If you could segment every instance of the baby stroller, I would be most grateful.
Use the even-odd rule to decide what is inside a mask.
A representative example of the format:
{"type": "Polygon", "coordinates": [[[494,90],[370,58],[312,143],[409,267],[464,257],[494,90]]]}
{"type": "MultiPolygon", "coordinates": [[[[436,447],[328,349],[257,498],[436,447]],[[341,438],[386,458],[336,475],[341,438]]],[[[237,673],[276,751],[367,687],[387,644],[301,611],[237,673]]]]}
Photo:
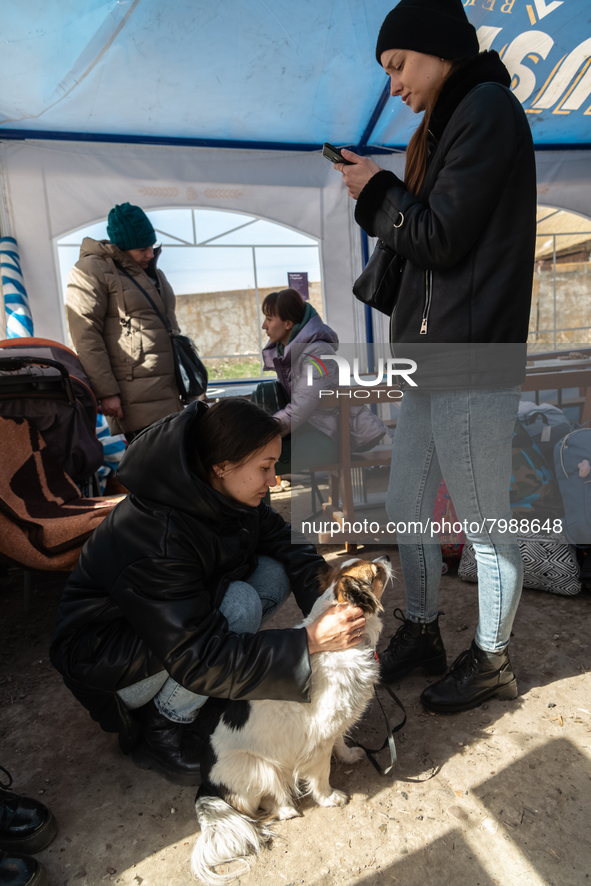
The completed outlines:
{"type": "Polygon", "coordinates": [[[97,470],[103,461],[103,447],[96,435],[97,404],[77,356],[67,347],[54,341],[35,338],[0,340],[0,525],[0,565],[15,565],[25,568],[25,608],[29,605],[32,592],[32,571],[69,572],[75,567],[83,544],[120,500],[121,496],[102,497],[95,479],[97,470]]]}
{"type": "Polygon", "coordinates": [[[26,419],[42,436],[49,450],[69,477],[79,486],[83,496],[101,494],[94,475],[103,461],[103,447],[96,435],[97,403],[77,355],[63,344],[49,340],[31,337],[0,340],[0,416],[7,418],[26,419]]]}

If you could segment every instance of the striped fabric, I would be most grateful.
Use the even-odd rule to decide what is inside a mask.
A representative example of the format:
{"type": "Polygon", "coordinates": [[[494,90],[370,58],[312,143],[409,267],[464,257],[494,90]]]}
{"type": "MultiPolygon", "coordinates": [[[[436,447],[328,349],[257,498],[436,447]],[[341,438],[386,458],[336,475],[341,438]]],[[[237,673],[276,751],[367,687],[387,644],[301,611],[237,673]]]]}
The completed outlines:
{"type": "Polygon", "coordinates": [[[105,416],[98,412],[96,426],[97,436],[104,448],[104,461],[102,466],[98,470],[98,474],[101,491],[104,495],[107,479],[110,475],[115,475],[120,461],[125,453],[127,446],[124,434],[111,436],[109,428],[105,416]]]}
{"type": "Polygon", "coordinates": [[[22,274],[17,244],[14,237],[0,237],[0,269],[4,299],[4,307],[6,319],[6,338],[16,338],[34,336],[33,322],[22,274]]]}

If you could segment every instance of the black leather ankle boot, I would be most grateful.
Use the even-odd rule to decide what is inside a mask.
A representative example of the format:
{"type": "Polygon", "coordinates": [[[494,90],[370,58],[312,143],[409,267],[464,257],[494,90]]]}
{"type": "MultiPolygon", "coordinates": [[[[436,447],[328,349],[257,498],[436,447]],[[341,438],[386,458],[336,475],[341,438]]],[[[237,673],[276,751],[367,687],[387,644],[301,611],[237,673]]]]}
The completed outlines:
{"type": "Polygon", "coordinates": [[[386,649],[378,654],[380,665],[380,678],[382,683],[391,683],[415,669],[421,667],[431,674],[444,673],[447,665],[446,655],[439,629],[438,620],[425,624],[412,622],[406,618],[400,609],[396,609],[393,614],[402,623],[386,649]]]}
{"type": "Polygon", "coordinates": [[[0,850],[0,884],[8,886],[48,886],[49,881],[45,869],[38,860],[29,855],[8,851],[0,850]]]}
{"type": "Polygon", "coordinates": [[[513,672],[507,649],[497,653],[488,652],[480,649],[473,640],[469,649],[460,654],[445,677],[424,689],[420,701],[428,710],[441,713],[466,711],[473,708],[495,695],[501,700],[514,699],[518,694],[517,682],[513,672]]]}
{"type": "Polygon", "coordinates": [[[142,728],[140,740],[131,753],[132,760],[140,768],[154,770],[173,783],[188,785],[200,784],[200,765],[192,752],[183,746],[185,725],[173,722],[161,714],[153,700],[137,711],[142,721],[142,728]]]}
{"type": "MultiPolygon", "coordinates": [[[[19,853],[33,853],[41,851],[52,841],[57,832],[57,826],[56,819],[48,808],[42,803],[34,799],[18,795],[9,789],[12,783],[12,778],[5,768],[0,767],[7,777],[8,783],[0,783],[0,850],[6,850],[19,853]]],[[[0,877],[0,883],[4,882],[0,877]]]]}

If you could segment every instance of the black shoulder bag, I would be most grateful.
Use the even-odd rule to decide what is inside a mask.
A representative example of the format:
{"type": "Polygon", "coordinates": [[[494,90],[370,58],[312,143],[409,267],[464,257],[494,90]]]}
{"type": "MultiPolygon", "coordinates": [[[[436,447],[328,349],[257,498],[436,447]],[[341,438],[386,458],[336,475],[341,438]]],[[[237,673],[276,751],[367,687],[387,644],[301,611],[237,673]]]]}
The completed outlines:
{"type": "Polygon", "coordinates": [[[151,297],[138,281],[118,264],[118,269],[135,284],[148,300],[160,320],[163,324],[171,340],[174,364],[175,380],[182,398],[196,397],[206,392],[208,382],[208,372],[200,358],[193,340],[187,336],[173,333],[169,319],[158,308],[151,297]]]}
{"type": "Polygon", "coordinates": [[[398,296],[404,263],[404,259],[392,249],[382,240],[378,240],[374,251],[361,275],[357,278],[353,286],[353,292],[358,300],[375,309],[389,316],[393,313],[398,296]]]}

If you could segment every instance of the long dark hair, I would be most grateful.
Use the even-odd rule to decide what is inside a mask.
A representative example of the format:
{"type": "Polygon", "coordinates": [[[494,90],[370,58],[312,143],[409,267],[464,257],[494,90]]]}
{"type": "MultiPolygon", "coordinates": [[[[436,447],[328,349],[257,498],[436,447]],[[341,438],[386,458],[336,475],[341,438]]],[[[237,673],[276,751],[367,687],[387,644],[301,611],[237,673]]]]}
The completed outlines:
{"type": "Polygon", "coordinates": [[[430,99],[424,113],[423,119],[411,138],[407,148],[405,170],[405,185],[408,191],[415,195],[419,192],[425,177],[429,154],[428,149],[428,139],[431,117],[443,88],[449,78],[466,59],[452,60],[452,67],[430,99]]]}
{"type": "Polygon", "coordinates": [[[241,464],[256,451],[266,446],[281,433],[281,426],[279,421],[257,405],[243,398],[235,397],[222,399],[207,409],[199,421],[194,423],[194,430],[188,444],[192,455],[192,468],[202,481],[209,484],[214,475],[214,465],[226,462],[241,464]]]}

